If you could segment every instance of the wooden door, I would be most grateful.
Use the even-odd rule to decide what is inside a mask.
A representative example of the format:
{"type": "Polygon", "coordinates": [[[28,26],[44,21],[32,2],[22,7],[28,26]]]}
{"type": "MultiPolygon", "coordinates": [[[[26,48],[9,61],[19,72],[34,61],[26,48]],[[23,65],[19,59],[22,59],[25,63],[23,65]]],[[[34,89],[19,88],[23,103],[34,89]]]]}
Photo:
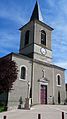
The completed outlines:
{"type": "Polygon", "coordinates": [[[41,104],[47,104],[47,86],[43,85],[41,85],[41,92],[40,97],[41,95],[40,99],[41,97],[41,104]]]}

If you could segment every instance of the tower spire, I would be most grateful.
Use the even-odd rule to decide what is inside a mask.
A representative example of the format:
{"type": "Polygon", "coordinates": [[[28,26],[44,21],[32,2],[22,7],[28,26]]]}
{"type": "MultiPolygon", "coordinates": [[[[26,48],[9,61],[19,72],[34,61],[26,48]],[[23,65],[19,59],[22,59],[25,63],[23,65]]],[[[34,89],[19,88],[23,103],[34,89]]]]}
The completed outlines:
{"type": "Polygon", "coordinates": [[[36,3],[33,11],[31,16],[30,21],[33,20],[38,20],[43,22],[42,14],[41,13],[38,1],[36,0],[36,3]]]}

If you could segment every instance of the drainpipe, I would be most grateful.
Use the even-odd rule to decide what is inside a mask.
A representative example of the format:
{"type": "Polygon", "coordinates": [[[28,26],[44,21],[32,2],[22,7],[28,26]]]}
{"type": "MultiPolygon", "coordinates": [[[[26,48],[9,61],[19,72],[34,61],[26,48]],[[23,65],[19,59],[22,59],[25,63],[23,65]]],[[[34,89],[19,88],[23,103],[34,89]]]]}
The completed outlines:
{"type": "Polygon", "coordinates": [[[54,84],[54,66],[53,68],[53,99],[52,100],[54,105],[54,96],[55,92],[54,91],[55,91],[54,84]]]}

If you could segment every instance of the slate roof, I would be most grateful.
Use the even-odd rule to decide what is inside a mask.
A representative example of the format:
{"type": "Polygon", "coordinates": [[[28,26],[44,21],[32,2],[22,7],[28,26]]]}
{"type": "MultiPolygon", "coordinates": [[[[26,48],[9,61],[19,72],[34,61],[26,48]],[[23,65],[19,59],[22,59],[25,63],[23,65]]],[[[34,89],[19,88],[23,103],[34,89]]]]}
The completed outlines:
{"type": "Polygon", "coordinates": [[[30,21],[34,20],[38,20],[43,22],[43,18],[40,10],[40,8],[38,3],[37,0],[33,11],[31,16],[30,21]]]}

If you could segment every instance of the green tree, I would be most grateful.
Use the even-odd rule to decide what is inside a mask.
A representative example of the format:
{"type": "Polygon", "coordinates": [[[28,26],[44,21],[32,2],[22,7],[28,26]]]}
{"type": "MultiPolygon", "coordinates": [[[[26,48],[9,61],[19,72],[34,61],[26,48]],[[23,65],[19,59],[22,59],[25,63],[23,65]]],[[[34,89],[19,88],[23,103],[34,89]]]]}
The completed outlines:
{"type": "Polygon", "coordinates": [[[7,106],[8,100],[8,93],[12,88],[14,82],[16,81],[18,72],[16,62],[11,60],[10,58],[1,58],[0,61],[0,94],[5,92],[6,94],[7,92],[7,97],[6,101],[5,106],[7,106]]]}

